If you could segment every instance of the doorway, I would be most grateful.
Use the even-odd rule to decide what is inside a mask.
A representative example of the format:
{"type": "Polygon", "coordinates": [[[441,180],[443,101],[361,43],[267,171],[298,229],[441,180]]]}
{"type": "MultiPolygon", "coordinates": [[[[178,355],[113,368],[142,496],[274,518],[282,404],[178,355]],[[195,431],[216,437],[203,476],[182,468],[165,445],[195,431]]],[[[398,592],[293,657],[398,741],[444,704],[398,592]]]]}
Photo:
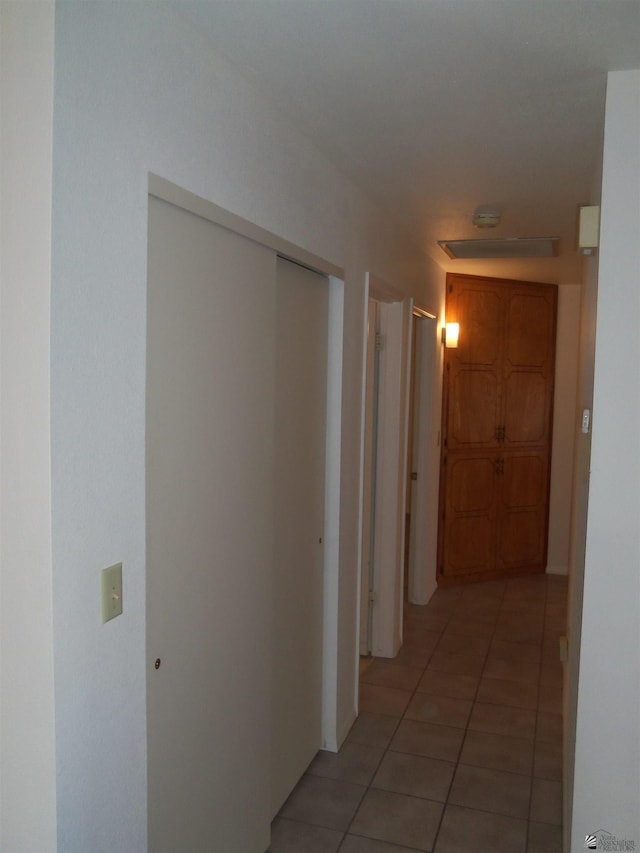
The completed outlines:
{"type": "Polygon", "coordinates": [[[427,312],[413,309],[410,301],[391,301],[388,289],[382,290],[374,284],[367,307],[367,333],[365,353],[365,398],[363,406],[363,517],[362,530],[360,654],[394,658],[402,643],[403,585],[406,545],[406,513],[408,502],[408,450],[411,433],[417,449],[412,453],[417,477],[411,496],[415,519],[413,539],[409,544],[409,600],[425,604],[436,587],[437,510],[439,403],[437,323],[427,312]],[[416,333],[414,426],[410,431],[412,353],[414,329],[416,333]]]}

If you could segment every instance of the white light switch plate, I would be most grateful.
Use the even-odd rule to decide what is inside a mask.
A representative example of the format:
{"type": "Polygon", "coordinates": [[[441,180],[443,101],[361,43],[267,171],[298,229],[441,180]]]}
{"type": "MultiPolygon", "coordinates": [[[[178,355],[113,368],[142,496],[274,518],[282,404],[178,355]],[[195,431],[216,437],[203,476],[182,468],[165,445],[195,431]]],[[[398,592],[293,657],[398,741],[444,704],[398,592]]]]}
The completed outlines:
{"type": "Polygon", "coordinates": [[[118,563],[101,571],[101,587],[102,619],[103,623],[108,621],[123,613],[122,580],[122,563],[118,563]]]}
{"type": "Polygon", "coordinates": [[[568,638],[565,636],[559,636],[559,656],[561,662],[568,662],[568,638]]]}

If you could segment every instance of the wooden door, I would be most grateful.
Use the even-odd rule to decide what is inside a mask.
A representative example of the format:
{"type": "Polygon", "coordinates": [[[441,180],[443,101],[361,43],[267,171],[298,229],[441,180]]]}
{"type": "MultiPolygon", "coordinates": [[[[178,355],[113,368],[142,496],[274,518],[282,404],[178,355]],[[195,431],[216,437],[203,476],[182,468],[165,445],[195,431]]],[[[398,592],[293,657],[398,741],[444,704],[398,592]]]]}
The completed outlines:
{"type": "Polygon", "coordinates": [[[546,562],[557,290],[553,285],[450,275],[447,280],[447,320],[461,323],[459,348],[445,350],[438,583],[456,583],[545,570],[546,562]]]}

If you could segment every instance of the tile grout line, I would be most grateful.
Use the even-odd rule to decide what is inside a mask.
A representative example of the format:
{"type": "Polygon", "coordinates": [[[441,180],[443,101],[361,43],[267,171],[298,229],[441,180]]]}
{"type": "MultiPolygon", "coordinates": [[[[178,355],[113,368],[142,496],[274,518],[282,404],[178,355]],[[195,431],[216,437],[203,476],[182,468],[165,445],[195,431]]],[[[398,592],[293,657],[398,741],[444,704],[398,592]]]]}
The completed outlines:
{"type": "MultiPolygon", "coordinates": [[[[391,747],[403,722],[407,721],[407,711],[418,694],[435,697],[447,695],[446,690],[442,693],[429,693],[419,688],[427,672],[438,673],[442,670],[430,670],[430,666],[445,636],[453,624],[459,621],[473,620],[474,615],[473,610],[477,600],[474,596],[465,597],[464,587],[460,594],[451,600],[450,605],[445,607],[446,615],[442,615],[442,607],[437,617],[442,627],[434,629],[428,625],[418,627],[417,635],[420,639],[423,632],[433,633],[437,638],[428,652],[426,646],[424,650],[426,653],[424,665],[414,667],[407,663],[407,668],[414,668],[418,674],[413,689],[404,691],[408,696],[402,712],[397,716],[390,714],[381,714],[392,719],[395,724],[389,729],[390,733],[386,739],[386,745],[381,748],[381,754],[368,778],[368,783],[362,786],[363,790],[358,800],[351,817],[344,830],[326,826],[327,829],[332,829],[339,837],[336,848],[331,844],[331,849],[338,853],[345,850],[349,837],[373,839],[373,836],[364,836],[359,833],[350,833],[357,815],[370,791],[389,791],[394,794],[393,789],[374,788],[373,783],[384,761],[392,754],[400,754],[420,756],[420,752],[413,751],[402,752],[391,747]]],[[[452,776],[443,802],[416,794],[403,794],[405,796],[439,805],[441,809],[430,852],[436,853],[441,837],[445,814],[449,805],[456,805],[450,801],[451,795],[461,763],[461,759],[471,731],[470,724],[479,699],[480,690],[483,680],[491,677],[485,675],[502,616],[507,615],[512,611],[504,609],[509,595],[509,579],[506,579],[501,591],[495,590],[495,595],[489,596],[489,601],[498,603],[491,620],[486,620],[487,612],[483,614],[485,618],[475,619],[479,622],[487,622],[487,626],[493,625],[485,650],[482,655],[482,666],[479,672],[477,683],[474,689],[465,723],[462,728],[462,735],[456,757],[453,761],[448,758],[438,758],[425,752],[425,757],[444,762],[453,766],[452,776]]],[[[529,797],[527,813],[525,820],[525,844],[524,851],[528,851],[532,842],[531,833],[533,793],[535,774],[536,747],[541,724],[539,706],[543,679],[545,643],[547,639],[547,626],[552,623],[549,607],[563,600],[558,596],[552,596],[548,580],[544,580],[544,598],[540,598],[542,605],[542,636],[535,645],[539,647],[539,669],[536,681],[536,697],[532,747],[532,762],[529,774],[529,797]]],[[[464,806],[469,810],[488,815],[503,815],[490,808],[485,809],[474,806],[464,806]]],[[[322,824],[291,818],[287,819],[293,822],[309,826],[324,826],[322,824]]],[[[524,605],[532,602],[526,597],[510,596],[514,603],[520,601],[524,605]]],[[[406,849],[408,853],[418,849],[390,841],[400,849],[406,849]]],[[[476,634],[454,634],[461,637],[474,638],[476,634]]],[[[511,640],[512,643],[518,642],[532,644],[527,640],[511,640]]],[[[449,654],[465,655],[464,649],[449,654]]],[[[510,772],[520,776],[526,775],[512,769],[510,772]]],[[[515,733],[500,736],[518,738],[515,733]]],[[[562,828],[554,823],[548,823],[557,830],[562,828]]],[[[479,763],[468,766],[482,768],[483,764],[479,763]]],[[[516,705],[512,707],[525,710],[525,706],[516,705]]],[[[382,716],[375,711],[370,711],[371,715],[382,716]]],[[[504,817],[511,818],[516,816],[504,813],[504,817]]],[[[502,640],[509,640],[511,636],[505,636],[502,640]]],[[[361,746],[374,746],[365,742],[361,746]]],[[[500,703],[490,702],[486,704],[496,704],[501,707],[500,703]]],[[[465,674],[453,672],[452,676],[465,674]]],[[[421,721],[428,724],[428,717],[421,721]]],[[[518,681],[516,677],[506,681],[518,681]]],[[[541,778],[555,778],[550,775],[541,778]]],[[[446,721],[439,725],[447,726],[446,721]]],[[[548,824],[544,819],[541,823],[548,824]]],[[[420,717],[415,721],[420,723],[420,717]]],[[[400,794],[401,790],[394,792],[400,794]]],[[[416,650],[421,647],[416,645],[416,650]]],[[[442,672],[447,673],[445,668],[442,672]]]]}
{"type": "Polygon", "coordinates": [[[526,831],[526,844],[525,851],[529,850],[531,820],[533,799],[533,792],[535,768],[537,739],[539,720],[539,710],[540,690],[542,675],[545,630],[548,596],[548,581],[545,585],[545,597],[542,632],[542,638],[540,644],[540,665],[538,679],[536,699],[536,711],[534,728],[533,749],[533,754],[531,776],[529,802],[528,815],[526,831]]]}
{"type": "MultiPolygon", "coordinates": [[[[342,838],[336,850],[337,853],[341,850],[364,800],[371,788],[371,785],[388,751],[388,745],[383,750],[382,754],[377,764],[363,793],[345,830],[342,838]]],[[[397,723],[389,740],[390,744],[400,724],[402,718],[399,718],[397,723]]]]}
{"type": "MultiPolygon", "coordinates": [[[[416,685],[410,695],[404,710],[397,720],[397,723],[389,740],[365,790],[361,798],[336,852],[337,853],[341,850],[359,811],[364,799],[372,787],[372,784],[382,763],[390,750],[390,746],[402,722],[405,718],[405,714],[418,690],[417,689],[427,669],[435,650],[440,642],[448,624],[448,620],[446,625],[438,632],[440,635],[437,642],[431,651],[424,666],[420,671],[420,676],[416,682],[416,685]]],[[[404,632],[404,615],[406,611],[403,612],[403,634],[404,632]]],[[[407,848],[408,851],[413,848],[407,848]]]]}
{"type": "Polygon", "coordinates": [[[449,802],[452,790],[457,774],[460,765],[460,761],[469,730],[469,726],[480,688],[483,675],[486,668],[489,653],[494,638],[501,609],[506,591],[506,583],[500,599],[500,606],[496,615],[491,636],[489,639],[489,644],[485,653],[483,666],[479,676],[471,706],[467,719],[457,757],[451,781],[448,789],[443,808],[434,839],[433,844],[432,853],[435,853],[437,846],[445,815],[448,805],[456,805],[449,802]]]}

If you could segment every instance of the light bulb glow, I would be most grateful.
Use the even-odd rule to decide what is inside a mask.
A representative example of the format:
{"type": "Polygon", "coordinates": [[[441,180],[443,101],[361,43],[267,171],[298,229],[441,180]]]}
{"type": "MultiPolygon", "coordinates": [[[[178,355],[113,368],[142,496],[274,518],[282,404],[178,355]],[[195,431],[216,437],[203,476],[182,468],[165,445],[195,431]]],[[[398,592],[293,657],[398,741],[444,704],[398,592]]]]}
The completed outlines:
{"type": "Polygon", "coordinates": [[[445,344],[447,348],[458,348],[459,332],[459,323],[455,322],[446,323],[445,328],[445,344]]]}

